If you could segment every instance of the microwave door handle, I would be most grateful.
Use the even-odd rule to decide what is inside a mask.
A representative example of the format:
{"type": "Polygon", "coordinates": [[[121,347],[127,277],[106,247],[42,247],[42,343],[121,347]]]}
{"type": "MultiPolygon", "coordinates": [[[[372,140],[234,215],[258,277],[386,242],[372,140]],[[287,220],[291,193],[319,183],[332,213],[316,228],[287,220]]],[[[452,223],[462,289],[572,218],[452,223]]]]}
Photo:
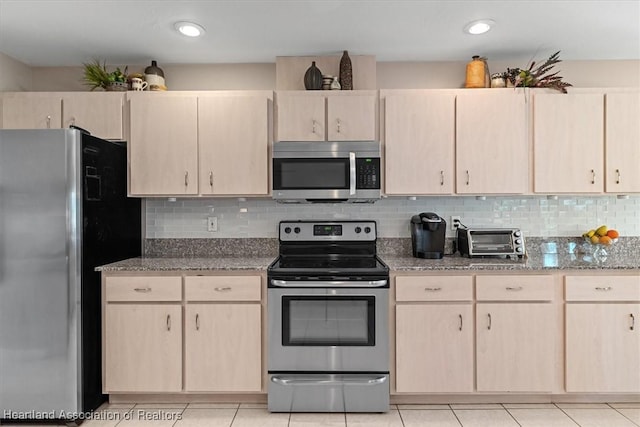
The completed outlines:
{"type": "Polygon", "coordinates": [[[350,152],[349,154],[350,172],[350,190],[349,194],[351,195],[355,195],[356,193],[356,156],[355,152],[350,152]]]}

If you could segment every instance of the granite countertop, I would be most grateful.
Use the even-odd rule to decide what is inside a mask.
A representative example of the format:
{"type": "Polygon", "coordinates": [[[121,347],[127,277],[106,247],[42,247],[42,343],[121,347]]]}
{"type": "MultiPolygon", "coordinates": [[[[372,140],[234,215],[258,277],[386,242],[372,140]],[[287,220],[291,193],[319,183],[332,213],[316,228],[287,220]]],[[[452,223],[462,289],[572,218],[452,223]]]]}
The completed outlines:
{"type": "MultiPolygon", "coordinates": [[[[448,241],[445,248],[445,258],[438,260],[419,259],[411,256],[411,239],[379,238],[378,254],[392,271],[448,271],[531,270],[640,270],[640,237],[621,238],[615,245],[599,248],[586,243],[580,238],[528,238],[527,243],[527,256],[519,260],[496,258],[468,258],[452,253],[452,241],[448,241]]],[[[277,256],[277,239],[159,239],[146,242],[145,256],[125,260],[97,267],[97,271],[109,272],[126,271],[176,271],[180,270],[241,271],[247,270],[264,271],[277,256]]]]}

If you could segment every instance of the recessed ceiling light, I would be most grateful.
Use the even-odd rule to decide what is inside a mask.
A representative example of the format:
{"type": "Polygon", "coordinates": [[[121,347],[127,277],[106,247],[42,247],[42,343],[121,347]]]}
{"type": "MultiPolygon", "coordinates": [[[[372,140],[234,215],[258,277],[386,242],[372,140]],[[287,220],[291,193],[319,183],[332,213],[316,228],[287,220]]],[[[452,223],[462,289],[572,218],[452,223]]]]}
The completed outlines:
{"type": "Polygon", "coordinates": [[[476,35],[482,34],[488,32],[495,23],[492,19],[482,19],[481,20],[477,20],[470,22],[464,26],[464,32],[469,34],[476,35]]]}
{"type": "Polygon", "coordinates": [[[176,23],[174,27],[177,31],[186,36],[191,37],[198,37],[202,35],[205,31],[203,27],[195,23],[183,21],[176,23]]]}

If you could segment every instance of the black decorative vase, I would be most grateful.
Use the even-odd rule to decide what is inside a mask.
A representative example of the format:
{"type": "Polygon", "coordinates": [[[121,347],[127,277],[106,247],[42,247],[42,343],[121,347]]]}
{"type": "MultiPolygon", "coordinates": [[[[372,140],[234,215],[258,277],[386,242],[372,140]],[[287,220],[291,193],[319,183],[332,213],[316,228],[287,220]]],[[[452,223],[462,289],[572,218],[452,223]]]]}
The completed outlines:
{"type": "Polygon", "coordinates": [[[340,63],[339,74],[339,78],[342,90],[353,90],[353,84],[352,63],[347,51],[345,50],[341,59],[340,63]]]}
{"type": "Polygon", "coordinates": [[[317,69],[315,61],[312,61],[312,65],[306,70],[304,77],[304,83],[306,90],[320,90],[322,87],[323,79],[321,70],[317,69]]]}

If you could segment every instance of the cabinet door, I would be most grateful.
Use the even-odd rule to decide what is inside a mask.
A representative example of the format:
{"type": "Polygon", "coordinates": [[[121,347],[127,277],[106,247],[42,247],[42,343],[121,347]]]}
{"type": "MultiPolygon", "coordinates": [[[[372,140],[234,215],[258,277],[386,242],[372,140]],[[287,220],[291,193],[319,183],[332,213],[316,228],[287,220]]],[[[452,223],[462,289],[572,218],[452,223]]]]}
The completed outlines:
{"type": "Polygon", "coordinates": [[[201,194],[222,195],[266,195],[269,191],[268,157],[269,129],[268,98],[260,96],[217,96],[198,99],[199,163],[199,186],[201,194]]]}
{"type": "Polygon", "coordinates": [[[89,131],[93,135],[105,139],[110,139],[123,140],[123,111],[124,93],[110,92],[105,93],[66,93],[63,97],[63,127],[68,127],[74,125],[81,127],[89,131]]]}
{"type": "Polygon", "coordinates": [[[397,305],[396,311],[396,392],[473,392],[473,317],[471,304],[422,304],[420,305],[397,305]]]}
{"type": "Polygon", "coordinates": [[[506,92],[492,93],[484,91],[480,93],[458,95],[456,102],[456,173],[457,179],[456,192],[462,194],[514,194],[527,192],[529,179],[528,166],[527,94],[520,92],[506,92]]]}
{"type": "Polygon", "coordinates": [[[631,392],[636,393],[640,392],[640,304],[566,304],[566,388],[568,392],[631,392]]]}
{"type": "Polygon", "coordinates": [[[2,100],[2,129],[60,129],[62,126],[62,102],[60,97],[52,96],[27,94],[23,95],[4,96],[2,100]]]}
{"type": "Polygon", "coordinates": [[[261,390],[262,365],[261,358],[261,306],[257,304],[237,304],[190,304],[186,306],[185,349],[185,390],[192,391],[256,392],[261,390]]]}
{"type": "Polygon", "coordinates": [[[534,94],[534,191],[541,193],[585,193],[602,192],[604,188],[604,103],[602,94],[534,94]]]}
{"type": "Polygon", "coordinates": [[[323,96],[300,93],[286,93],[278,92],[276,100],[277,140],[282,141],[325,141],[325,99],[323,96]]]}
{"type": "Polygon", "coordinates": [[[640,192],[640,125],[637,120],[640,116],[640,93],[613,93],[606,95],[606,137],[605,141],[606,153],[606,192],[640,192]]]}
{"type": "Polygon", "coordinates": [[[107,393],[112,392],[176,392],[182,390],[182,309],[180,305],[107,304],[105,313],[104,366],[103,391],[107,393]]]}
{"type": "Polygon", "coordinates": [[[553,305],[540,303],[505,303],[501,304],[479,303],[476,308],[477,391],[508,392],[547,392],[552,390],[555,352],[554,337],[553,331],[556,325],[553,305]]]}
{"type": "Polygon", "coordinates": [[[389,195],[406,195],[449,194],[453,193],[455,125],[455,95],[416,93],[409,95],[388,95],[385,100],[385,193],[389,195]]]}
{"type": "Polygon", "coordinates": [[[193,96],[164,96],[160,94],[152,93],[133,97],[130,101],[130,115],[131,119],[129,149],[130,175],[130,194],[142,196],[151,195],[194,195],[198,194],[197,155],[198,132],[197,117],[197,98],[193,96]]]}
{"type": "Polygon", "coordinates": [[[329,95],[327,99],[327,137],[328,141],[370,141],[376,139],[376,96],[372,94],[363,94],[361,95],[351,94],[346,95],[334,96],[329,95]]]}

